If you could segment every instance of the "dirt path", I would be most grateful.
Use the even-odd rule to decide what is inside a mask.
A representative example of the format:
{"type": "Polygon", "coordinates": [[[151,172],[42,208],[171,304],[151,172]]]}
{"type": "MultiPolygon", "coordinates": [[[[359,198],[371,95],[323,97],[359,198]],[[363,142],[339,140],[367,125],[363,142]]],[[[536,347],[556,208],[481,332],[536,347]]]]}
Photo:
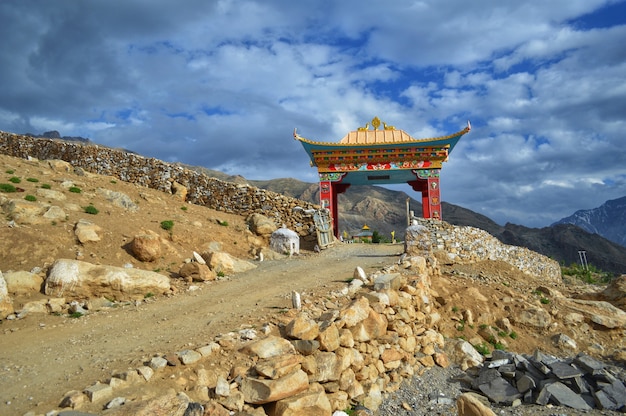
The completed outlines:
{"type": "Polygon", "coordinates": [[[356,267],[361,266],[367,273],[396,262],[403,249],[401,245],[375,245],[349,244],[326,250],[319,254],[260,263],[257,269],[237,275],[226,280],[201,285],[199,290],[185,292],[169,298],[161,298],[87,315],[78,319],[71,319],[66,316],[31,315],[21,320],[3,321],[0,327],[0,415],[22,415],[30,409],[42,414],[57,407],[63,394],[71,390],[81,390],[97,381],[105,381],[114,372],[139,367],[144,359],[156,353],[169,353],[208,344],[218,334],[240,329],[242,324],[265,322],[270,315],[291,304],[291,290],[299,290],[305,300],[312,293],[326,293],[345,285],[356,267]]]}

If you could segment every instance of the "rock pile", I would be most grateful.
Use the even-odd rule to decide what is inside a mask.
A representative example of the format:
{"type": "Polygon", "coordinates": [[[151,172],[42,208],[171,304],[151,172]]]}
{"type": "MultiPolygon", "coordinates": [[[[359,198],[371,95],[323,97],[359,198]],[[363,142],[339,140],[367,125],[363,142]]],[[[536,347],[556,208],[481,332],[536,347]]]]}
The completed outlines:
{"type": "Polygon", "coordinates": [[[484,362],[481,368],[476,367],[467,372],[468,376],[461,380],[467,387],[487,397],[493,403],[507,405],[532,404],[545,405],[549,403],[580,410],[590,410],[594,409],[626,411],[626,376],[622,370],[621,379],[617,368],[612,368],[582,353],[571,359],[560,359],[537,351],[532,355],[523,355],[496,350],[490,359],[484,362]]]}
{"type": "Polygon", "coordinates": [[[114,400],[125,403],[116,414],[120,415],[141,409],[167,413],[183,401],[186,409],[199,406],[217,415],[235,412],[251,415],[329,415],[334,411],[347,409],[357,402],[374,411],[381,404],[384,394],[398,389],[405,378],[437,365],[445,367],[450,363],[444,350],[444,337],[431,327],[438,318],[432,307],[428,286],[419,278],[426,270],[419,270],[410,276],[399,273],[396,266],[392,266],[369,277],[357,268],[354,281],[321,304],[309,304],[301,310],[289,310],[276,325],[267,325],[261,329],[263,336],[250,329],[218,336],[215,341],[201,348],[154,356],[137,369],[113,375],[107,383],[97,383],[80,392],[68,392],[61,402],[64,407],[80,408],[86,402],[101,402],[106,406],[114,400]],[[133,384],[148,382],[157,373],[171,366],[190,366],[200,364],[184,396],[167,402],[157,399],[142,403],[132,403],[118,395],[123,388],[133,384]],[[226,360],[230,367],[217,367],[211,373],[203,369],[226,360]]]}

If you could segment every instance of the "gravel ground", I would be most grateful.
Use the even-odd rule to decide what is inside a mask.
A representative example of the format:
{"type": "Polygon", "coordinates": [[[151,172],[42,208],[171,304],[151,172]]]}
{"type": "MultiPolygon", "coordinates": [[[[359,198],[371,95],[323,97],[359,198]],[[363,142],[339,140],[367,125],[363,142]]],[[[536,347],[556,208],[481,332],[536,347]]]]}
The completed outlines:
{"type": "MultiPolygon", "coordinates": [[[[434,367],[425,372],[421,376],[417,376],[404,383],[400,389],[386,397],[376,414],[380,416],[417,416],[428,415],[457,416],[456,400],[462,393],[466,392],[459,381],[454,381],[465,373],[458,368],[452,366],[445,369],[438,367],[434,367]]],[[[624,415],[618,412],[596,410],[590,411],[580,411],[565,407],[549,405],[545,406],[529,405],[523,405],[516,407],[491,405],[491,409],[498,415],[513,416],[565,416],[600,415],[613,416],[624,415]]]]}

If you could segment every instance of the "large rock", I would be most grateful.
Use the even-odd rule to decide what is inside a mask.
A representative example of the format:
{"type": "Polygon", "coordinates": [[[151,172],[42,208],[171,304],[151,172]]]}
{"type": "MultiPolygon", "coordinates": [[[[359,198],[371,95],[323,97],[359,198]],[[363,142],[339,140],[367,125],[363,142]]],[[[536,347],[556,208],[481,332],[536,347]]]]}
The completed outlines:
{"type": "Polygon", "coordinates": [[[244,378],[241,384],[241,391],[244,395],[244,399],[246,403],[257,404],[262,404],[277,401],[297,394],[307,389],[309,385],[308,375],[303,370],[297,370],[283,377],[276,379],[260,379],[249,377],[244,378]]]}
{"type": "Polygon", "coordinates": [[[12,220],[20,224],[39,224],[50,220],[42,218],[42,214],[46,211],[47,207],[39,203],[16,199],[11,199],[2,204],[2,208],[5,214],[12,220]]]}
{"type": "Polygon", "coordinates": [[[134,237],[131,243],[131,250],[134,256],[139,260],[145,262],[152,262],[158,259],[161,255],[162,250],[161,245],[161,240],[159,236],[150,234],[142,234],[134,236],[134,237]]]}
{"type": "Polygon", "coordinates": [[[252,213],[247,219],[247,223],[251,231],[256,234],[265,237],[270,237],[273,232],[277,230],[277,226],[272,220],[265,216],[261,214],[257,213],[252,213]]]}
{"type": "Polygon", "coordinates": [[[295,348],[290,342],[283,338],[275,336],[270,336],[253,342],[244,346],[241,351],[252,356],[257,356],[262,359],[265,359],[282,355],[295,353],[295,348]]]}
{"type": "Polygon", "coordinates": [[[0,273],[0,319],[3,319],[14,312],[12,300],[8,293],[7,286],[6,282],[1,272],[0,273]]]}
{"type": "Polygon", "coordinates": [[[179,273],[180,276],[185,279],[198,282],[211,281],[216,279],[216,273],[212,270],[205,264],[201,264],[198,262],[189,262],[191,263],[186,263],[180,268],[179,273]]]}
{"type": "Polygon", "coordinates": [[[78,240],[82,244],[89,242],[97,242],[102,239],[98,233],[102,231],[102,228],[95,224],[87,220],[81,219],[75,226],[74,233],[78,240]]]}
{"type": "Polygon", "coordinates": [[[45,294],[48,295],[81,298],[104,297],[118,301],[123,300],[142,299],[149,293],[156,295],[167,293],[170,289],[169,277],[153,272],[130,268],[122,268],[111,266],[95,265],[80,261],[65,259],[59,259],[52,265],[45,283],[45,294]]]}
{"type": "Polygon", "coordinates": [[[313,416],[327,416],[331,414],[332,410],[330,402],[322,387],[318,385],[298,394],[278,401],[275,406],[273,415],[278,416],[298,416],[302,415],[313,416]]]}
{"type": "Polygon", "coordinates": [[[257,266],[247,261],[238,259],[225,252],[211,252],[209,253],[204,253],[202,256],[213,271],[217,273],[221,273],[227,275],[231,275],[237,273],[241,273],[256,268],[257,266]]]}
{"type": "Polygon", "coordinates": [[[617,278],[612,280],[610,284],[600,293],[603,299],[624,310],[626,310],[626,275],[622,275],[617,278]]]}
{"type": "Polygon", "coordinates": [[[8,272],[3,275],[6,282],[6,286],[9,293],[15,295],[25,295],[40,292],[42,288],[43,280],[41,277],[36,274],[25,271],[17,271],[13,272],[8,272]]]}

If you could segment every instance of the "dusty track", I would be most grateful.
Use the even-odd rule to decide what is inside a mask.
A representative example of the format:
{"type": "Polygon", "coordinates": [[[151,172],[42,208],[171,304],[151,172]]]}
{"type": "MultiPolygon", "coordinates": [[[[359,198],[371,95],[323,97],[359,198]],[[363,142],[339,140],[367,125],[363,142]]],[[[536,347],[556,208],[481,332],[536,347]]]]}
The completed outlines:
{"type": "Polygon", "coordinates": [[[169,353],[208,344],[216,335],[238,329],[245,324],[263,323],[268,317],[291,304],[290,291],[298,289],[304,300],[344,286],[357,265],[369,272],[396,262],[403,249],[401,245],[375,245],[349,244],[326,250],[319,254],[262,262],[257,269],[231,277],[227,280],[198,285],[200,289],[179,294],[172,297],[149,300],[72,319],[65,316],[31,315],[22,320],[2,322],[0,336],[0,388],[1,394],[0,415],[22,415],[30,409],[42,414],[57,407],[64,393],[70,390],[81,390],[97,381],[105,381],[114,372],[138,367],[145,358],[157,353],[169,353]]]}

